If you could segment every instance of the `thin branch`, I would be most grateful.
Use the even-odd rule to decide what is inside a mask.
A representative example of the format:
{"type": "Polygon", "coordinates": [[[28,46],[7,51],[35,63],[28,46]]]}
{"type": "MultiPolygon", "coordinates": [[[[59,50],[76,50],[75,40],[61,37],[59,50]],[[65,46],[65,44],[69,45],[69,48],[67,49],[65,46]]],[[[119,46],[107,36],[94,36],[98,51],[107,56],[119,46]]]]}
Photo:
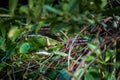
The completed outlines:
{"type": "Polygon", "coordinates": [[[70,64],[71,52],[73,48],[73,45],[75,41],[79,35],[78,33],[73,40],[70,46],[70,48],[68,54],[68,70],[70,70],[70,64]]]}

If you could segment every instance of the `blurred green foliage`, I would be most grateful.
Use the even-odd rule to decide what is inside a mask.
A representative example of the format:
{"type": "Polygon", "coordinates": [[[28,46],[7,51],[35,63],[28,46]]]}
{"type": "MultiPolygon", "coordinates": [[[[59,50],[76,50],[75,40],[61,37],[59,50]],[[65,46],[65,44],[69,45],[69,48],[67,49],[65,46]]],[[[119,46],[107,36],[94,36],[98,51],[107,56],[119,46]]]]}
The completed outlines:
{"type": "MultiPolygon", "coordinates": [[[[25,0],[29,3],[25,5],[20,5],[19,0],[9,0],[9,7],[8,9],[4,8],[0,8],[0,70],[1,76],[0,74],[0,79],[5,79],[7,78],[12,79],[12,75],[16,75],[20,79],[25,79],[36,80],[40,78],[46,80],[52,79],[61,80],[71,80],[72,77],[76,79],[77,80],[81,79],[84,80],[102,80],[100,79],[109,80],[115,80],[116,78],[116,72],[114,72],[114,68],[118,69],[120,65],[118,63],[112,62],[108,62],[112,59],[115,59],[116,54],[115,49],[111,48],[109,48],[103,53],[106,53],[101,55],[102,52],[100,48],[98,48],[99,39],[97,43],[92,42],[96,37],[96,33],[90,34],[92,33],[89,33],[91,29],[95,28],[96,25],[99,24],[105,28],[107,30],[109,27],[109,25],[100,21],[104,18],[115,15],[120,16],[120,7],[109,7],[109,2],[106,0],[52,0],[25,0]],[[67,61],[68,60],[61,60],[61,58],[68,56],[67,53],[60,51],[60,49],[64,46],[64,42],[61,43],[56,37],[52,38],[50,37],[54,34],[60,35],[61,37],[60,31],[62,31],[70,38],[75,36],[75,34],[79,34],[82,37],[90,41],[87,45],[90,50],[95,54],[89,56],[89,57],[84,56],[80,59],[86,59],[87,63],[88,62],[95,60],[94,64],[92,65],[88,68],[84,67],[78,70],[71,73],[68,71],[66,71],[68,66],[67,61]],[[39,31],[44,25],[48,24],[51,30],[51,33],[47,37],[39,33],[39,31]],[[18,70],[28,67],[34,64],[36,64],[40,66],[38,68],[34,67],[34,68],[31,72],[27,71],[27,69],[21,71],[26,72],[24,73],[18,70]],[[39,51],[44,50],[49,52],[47,53],[55,53],[50,55],[44,55],[44,53],[40,56],[35,54],[35,52],[39,51]],[[79,33],[82,28],[83,30],[84,26],[88,26],[87,29],[89,31],[84,31],[84,33],[79,33]],[[109,71],[108,66],[112,66],[113,67],[111,72],[109,71]],[[84,71],[84,77],[79,77],[81,76],[84,71]],[[49,42],[52,46],[53,47],[49,47],[49,42]],[[10,75],[3,77],[3,76],[7,74],[6,73],[10,75]],[[35,35],[31,37],[28,36],[33,35],[35,35]],[[55,67],[50,67],[51,65],[55,67]],[[35,36],[36,34],[39,36],[35,36]],[[18,71],[18,73],[16,72],[14,71],[18,71]],[[63,63],[59,62],[62,61],[63,63]],[[98,56],[98,58],[95,57],[98,56]],[[74,73],[74,75],[71,74],[74,73]],[[58,61],[57,63],[55,62],[58,61]]],[[[77,64],[81,63],[79,62],[81,61],[72,60],[77,64]]],[[[67,39],[63,36],[62,35],[63,41],[67,39]]],[[[102,36],[97,37],[101,39],[102,36]]]]}

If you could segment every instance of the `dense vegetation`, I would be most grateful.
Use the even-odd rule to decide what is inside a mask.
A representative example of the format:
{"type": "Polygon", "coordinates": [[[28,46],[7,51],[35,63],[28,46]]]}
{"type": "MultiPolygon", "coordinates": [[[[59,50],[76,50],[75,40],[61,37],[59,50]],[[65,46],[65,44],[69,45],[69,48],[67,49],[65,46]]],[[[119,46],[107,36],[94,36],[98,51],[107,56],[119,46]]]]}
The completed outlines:
{"type": "Polygon", "coordinates": [[[0,5],[0,79],[3,80],[120,80],[120,53],[119,55],[120,49],[120,44],[119,46],[120,40],[120,1],[118,0],[27,0],[1,0],[0,5]]]}

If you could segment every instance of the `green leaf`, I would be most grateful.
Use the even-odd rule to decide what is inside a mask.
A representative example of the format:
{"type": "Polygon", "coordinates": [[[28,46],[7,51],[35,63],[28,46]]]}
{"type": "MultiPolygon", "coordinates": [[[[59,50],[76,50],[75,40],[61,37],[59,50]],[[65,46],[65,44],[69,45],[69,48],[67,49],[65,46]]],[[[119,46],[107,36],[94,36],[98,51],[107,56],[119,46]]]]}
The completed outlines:
{"type": "Polygon", "coordinates": [[[108,63],[111,65],[115,67],[115,68],[119,68],[120,67],[120,63],[118,62],[114,63],[108,63]]]}
{"type": "Polygon", "coordinates": [[[97,54],[100,54],[101,52],[101,51],[98,47],[97,45],[90,43],[88,43],[88,47],[94,52],[97,54]]]}
{"type": "Polygon", "coordinates": [[[68,7],[67,10],[69,12],[71,12],[75,7],[76,9],[76,5],[80,2],[77,0],[72,0],[70,1],[69,2],[69,3],[67,7],[68,7]]]}
{"type": "Polygon", "coordinates": [[[13,54],[17,45],[18,44],[13,44],[11,48],[7,50],[7,51],[6,55],[0,60],[2,61],[6,60],[9,56],[13,54]]]}
{"type": "Polygon", "coordinates": [[[116,80],[115,74],[111,73],[113,74],[109,74],[107,80],[116,80]]]}
{"type": "Polygon", "coordinates": [[[95,57],[90,55],[90,57],[89,55],[86,59],[86,61],[91,61],[95,59],[95,57]]]}
{"type": "Polygon", "coordinates": [[[67,25],[66,23],[57,23],[52,29],[52,30],[54,33],[59,32],[59,31],[64,29],[67,25]]]}
{"type": "Polygon", "coordinates": [[[67,10],[69,6],[66,2],[64,5],[63,3],[63,7],[62,7],[64,11],[68,11],[67,10]]]}
{"type": "Polygon", "coordinates": [[[48,69],[47,73],[45,75],[52,80],[54,80],[56,77],[58,73],[58,71],[57,70],[49,69],[48,69]]]}
{"type": "Polygon", "coordinates": [[[21,46],[19,51],[21,52],[19,53],[27,53],[30,48],[30,44],[28,43],[23,43],[21,46]]]}
{"type": "Polygon", "coordinates": [[[36,26],[36,31],[35,29],[36,33],[39,31],[41,27],[45,25],[45,22],[44,21],[40,21],[38,24],[38,26],[36,26]]]}
{"type": "Polygon", "coordinates": [[[46,46],[46,39],[47,38],[43,37],[36,40],[39,42],[40,46],[46,46]]]}
{"type": "Polygon", "coordinates": [[[106,28],[107,26],[107,24],[103,22],[100,22],[101,25],[106,28]]]}
{"type": "MultiPolygon", "coordinates": [[[[46,1],[44,0],[32,0],[34,3],[34,5],[31,10],[32,10],[32,13],[35,18],[37,18],[41,16],[43,10],[43,6],[46,1]]],[[[44,13],[43,12],[43,14],[44,14],[44,13]]]]}
{"type": "Polygon", "coordinates": [[[47,37],[47,38],[50,43],[50,45],[55,45],[59,42],[58,41],[49,37],[47,37]]]}
{"type": "Polygon", "coordinates": [[[28,2],[30,10],[31,8],[32,10],[34,3],[34,1],[33,0],[29,0],[28,2]]]}
{"type": "MultiPolygon", "coordinates": [[[[62,48],[64,44],[60,44],[56,45],[54,45],[58,43],[56,42],[57,43],[52,44],[54,43],[50,44],[55,46],[52,46],[51,50],[50,48],[49,51],[54,51],[58,50],[62,48]]],[[[53,42],[54,42],[54,41],[53,40],[53,42]]]]}
{"type": "Polygon", "coordinates": [[[109,61],[112,56],[116,54],[115,53],[113,50],[107,50],[105,56],[105,62],[109,61]]]}
{"type": "Polygon", "coordinates": [[[84,80],[94,80],[94,77],[88,72],[87,72],[84,77],[84,80]]]}
{"type": "Polygon", "coordinates": [[[3,61],[1,64],[0,62],[0,70],[1,72],[3,68],[7,66],[3,61]]]}
{"type": "Polygon", "coordinates": [[[88,19],[88,21],[90,24],[94,24],[96,22],[94,20],[90,19],[88,19]]]}
{"type": "Polygon", "coordinates": [[[10,12],[11,15],[14,15],[14,12],[17,6],[18,0],[9,0],[9,4],[10,12]]]}
{"type": "Polygon", "coordinates": [[[45,9],[52,12],[56,14],[62,14],[61,11],[58,10],[48,5],[44,5],[44,9],[45,9]]]}
{"type": "Polygon", "coordinates": [[[20,35],[21,31],[21,29],[17,29],[19,28],[15,26],[14,28],[14,26],[9,30],[8,37],[13,41],[20,35]]]}
{"type": "Polygon", "coordinates": [[[70,74],[69,76],[65,70],[61,70],[60,73],[60,79],[58,80],[70,80],[70,74]]]}
{"type": "Polygon", "coordinates": [[[61,56],[65,56],[63,57],[67,56],[67,54],[63,52],[59,51],[54,51],[54,54],[61,56]]]}
{"type": "Polygon", "coordinates": [[[29,13],[28,7],[24,6],[21,6],[19,10],[19,12],[24,14],[28,15],[29,13]]]}
{"type": "Polygon", "coordinates": [[[0,29],[1,35],[4,39],[6,37],[7,29],[5,27],[1,27],[5,25],[4,24],[0,24],[0,29]]]}
{"type": "Polygon", "coordinates": [[[46,51],[38,51],[40,52],[36,52],[35,54],[42,55],[50,55],[52,54],[46,51]]]}
{"type": "Polygon", "coordinates": [[[1,6],[0,11],[1,14],[9,13],[9,10],[5,8],[2,8],[1,6]]]}
{"type": "Polygon", "coordinates": [[[82,74],[81,73],[86,69],[82,68],[78,70],[77,70],[75,74],[76,77],[78,77],[82,74]]]}
{"type": "Polygon", "coordinates": [[[90,67],[88,71],[94,78],[94,80],[101,80],[101,76],[99,72],[99,70],[96,66],[94,67],[90,67]]]}
{"type": "MultiPolygon", "coordinates": [[[[37,37],[28,38],[27,40],[31,46],[30,52],[31,51],[40,50],[41,49],[45,49],[46,43],[46,38],[41,36],[42,37],[39,37],[35,36],[37,37]]],[[[34,34],[33,33],[33,35],[34,35],[34,34]]]]}
{"type": "Polygon", "coordinates": [[[5,39],[4,38],[0,36],[0,48],[5,51],[5,39]]]}
{"type": "Polygon", "coordinates": [[[100,0],[102,1],[101,8],[104,8],[106,6],[107,2],[107,0],[100,0]]]}

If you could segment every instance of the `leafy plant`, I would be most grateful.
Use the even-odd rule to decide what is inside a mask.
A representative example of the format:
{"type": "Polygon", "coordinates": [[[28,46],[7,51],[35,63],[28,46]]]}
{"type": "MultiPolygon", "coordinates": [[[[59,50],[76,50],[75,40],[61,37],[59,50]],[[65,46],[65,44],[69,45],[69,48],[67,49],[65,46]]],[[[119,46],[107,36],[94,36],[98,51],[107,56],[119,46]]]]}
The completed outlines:
{"type": "Polygon", "coordinates": [[[0,70],[1,76],[0,74],[0,79],[19,79],[17,80],[26,79],[31,79],[35,80],[39,79],[48,80],[52,79],[55,80],[69,80],[73,79],[78,80],[102,80],[100,79],[109,80],[114,80],[119,79],[119,75],[120,71],[119,70],[120,66],[119,61],[120,63],[119,54],[119,44],[120,39],[119,34],[120,27],[119,29],[120,24],[119,5],[120,4],[118,0],[89,0],[26,0],[26,4],[23,4],[22,0],[9,0],[8,3],[7,8],[4,6],[0,8],[0,70]]]}

